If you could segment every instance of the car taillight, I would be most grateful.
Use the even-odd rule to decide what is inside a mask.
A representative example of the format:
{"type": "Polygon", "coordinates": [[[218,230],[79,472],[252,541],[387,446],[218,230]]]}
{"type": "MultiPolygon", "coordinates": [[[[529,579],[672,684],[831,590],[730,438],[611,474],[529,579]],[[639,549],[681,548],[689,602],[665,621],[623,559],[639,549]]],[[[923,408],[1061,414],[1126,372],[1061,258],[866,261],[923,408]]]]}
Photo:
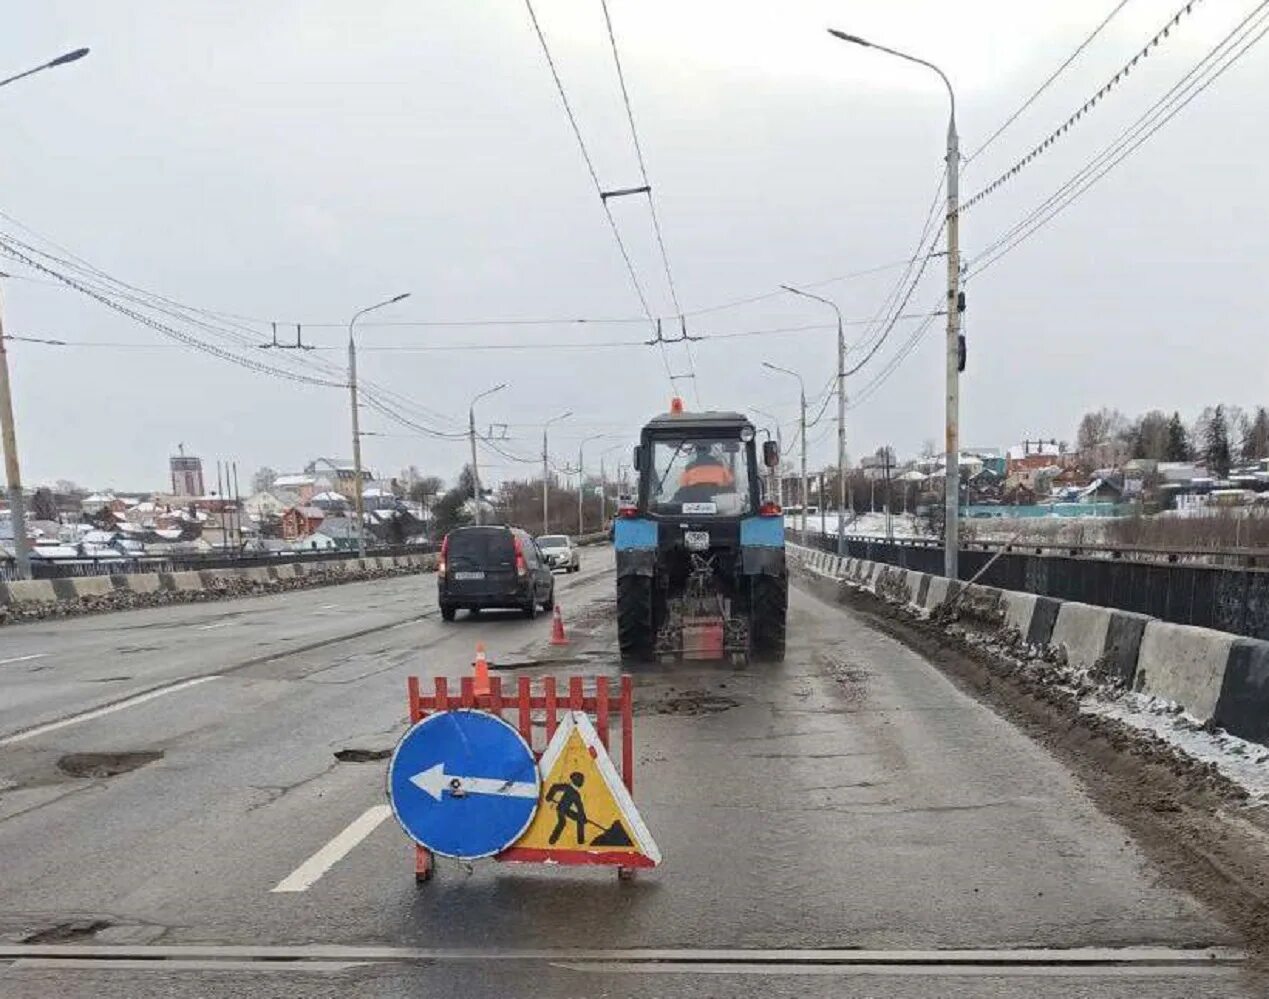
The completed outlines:
{"type": "Polygon", "coordinates": [[[765,502],[760,506],[759,515],[769,517],[776,517],[782,515],[782,509],[779,504],[772,502],[765,502]]]}
{"type": "Polygon", "coordinates": [[[448,547],[448,535],[443,539],[437,566],[437,570],[438,574],[443,576],[446,572],[448,547]]]}
{"type": "Polygon", "coordinates": [[[624,505],[618,508],[618,517],[628,519],[636,517],[638,513],[637,507],[632,505],[624,505]]]}
{"type": "Polygon", "coordinates": [[[521,539],[517,536],[513,536],[516,570],[517,574],[522,576],[527,574],[527,564],[524,557],[523,547],[521,539]]]}

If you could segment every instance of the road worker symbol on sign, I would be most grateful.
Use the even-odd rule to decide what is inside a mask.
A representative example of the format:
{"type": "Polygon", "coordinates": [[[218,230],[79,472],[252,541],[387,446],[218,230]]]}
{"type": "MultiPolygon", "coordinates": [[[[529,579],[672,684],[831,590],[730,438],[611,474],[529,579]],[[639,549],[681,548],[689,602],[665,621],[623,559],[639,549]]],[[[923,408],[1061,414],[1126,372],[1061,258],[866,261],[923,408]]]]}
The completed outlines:
{"type": "Polygon", "coordinates": [[[587,714],[571,711],[564,716],[540,761],[541,791],[538,811],[522,837],[500,855],[499,859],[584,864],[615,864],[628,867],[651,867],[660,862],[660,854],[587,714]]]}
{"type": "Polygon", "coordinates": [[[556,783],[549,788],[544,799],[546,803],[554,805],[558,816],[556,824],[548,839],[551,846],[556,843],[570,820],[576,824],[576,837],[578,845],[585,844],[585,826],[587,821],[584,803],[579,790],[584,785],[585,779],[582,773],[575,771],[570,774],[569,783],[556,783]]]}

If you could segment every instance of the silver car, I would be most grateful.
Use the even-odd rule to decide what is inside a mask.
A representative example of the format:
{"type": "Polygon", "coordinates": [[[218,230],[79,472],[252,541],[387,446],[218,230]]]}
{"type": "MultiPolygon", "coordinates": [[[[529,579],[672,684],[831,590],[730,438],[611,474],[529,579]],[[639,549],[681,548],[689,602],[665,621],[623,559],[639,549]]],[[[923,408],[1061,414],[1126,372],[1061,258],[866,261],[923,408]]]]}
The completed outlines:
{"type": "Polygon", "coordinates": [[[536,539],[537,544],[551,570],[562,569],[569,573],[580,571],[580,558],[578,550],[570,537],[563,535],[544,535],[536,539]]]}

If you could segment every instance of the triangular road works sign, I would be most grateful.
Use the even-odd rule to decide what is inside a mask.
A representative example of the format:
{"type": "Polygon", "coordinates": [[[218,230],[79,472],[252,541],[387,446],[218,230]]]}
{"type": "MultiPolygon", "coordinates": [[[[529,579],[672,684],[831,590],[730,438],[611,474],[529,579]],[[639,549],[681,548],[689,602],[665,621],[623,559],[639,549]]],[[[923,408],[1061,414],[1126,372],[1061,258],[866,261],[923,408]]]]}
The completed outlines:
{"type": "Polygon", "coordinates": [[[654,867],[662,861],[660,853],[588,716],[583,712],[566,712],[540,761],[541,787],[538,811],[523,836],[499,855],[499,860],[552,863],[617,865],[624,867],[654,867]]]}

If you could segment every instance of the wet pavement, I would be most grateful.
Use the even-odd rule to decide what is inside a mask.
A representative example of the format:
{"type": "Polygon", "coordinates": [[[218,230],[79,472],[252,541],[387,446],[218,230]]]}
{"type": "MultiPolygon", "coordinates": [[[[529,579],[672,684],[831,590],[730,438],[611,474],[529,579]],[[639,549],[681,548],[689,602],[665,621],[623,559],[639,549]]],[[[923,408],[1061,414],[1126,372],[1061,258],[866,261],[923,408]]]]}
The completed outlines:
{"type": "MultiPolygon", "coordinates": [[[[1004,970],[890,962],[868,968],[790,961],[787,949],[866,948],[888,953],[1033,948],[1163,947],[1176,954],[1239,940],[1195,899],[1166,887],[1122,829],[1096,809],[1072,776],[1045,750],[953,686],[922,657],[842,611],[797,590],[792,597],[789,653],[784,664],[647,666],[636,670],[636,799],[666,861],[623,884],[609,871],[443,862],[431,884],[415,886],[408,841],[384,810],[384,754],[404,729],[406,675],[462,675],[479,638],[502,675],[616,675],[611,551],[590,552],[581,575],[557,578],[573,644],[562,650],[547,645],[551,622],[490,613],[444,625],[434,614],[434,581],[421,576],[239,601],[204,607],[175,607],[3,630],[33,649],[66,711],[52,713],[38,673],[21,677],[20,689],[42,723],[101,707],[97,674],[117,670],[126,635],[160,633],[164,652],[145,653],[136,690],[208,675],[215,679],[0,747],[0,895],[1,995],[539,995],[1002,995],[1257,995],[1256,989],[1223,964],[1066,968],[1040,960],[1004,970]],[[273,892],[287,876],[358,823],[369,830],[304,891],[273,892]],[[286,951],[233,966],[232,946],[429,948],[430,955],[372,957],[286,951]],[[69,954],[91,945],[113,946],[110,967],[54,965],[14,945],[52,939],[69,954]],[[252,644],[285,636],[303,651],[267,658],[252,644]],[[209,953],[159,962],[162,947],[208,944],[209,953]],[[674,948],[675,964],[642,960],[647,948],[674,948]],[[615,951],[597,960],[570,957],[579,947],[615,951]],[[58,763],[87,760],[75,776],[58,763]],[[372,623],[381,630],[339,642],[372,623]]],[[[26,727],[0,710],[0,738],[26,727]]]]}

